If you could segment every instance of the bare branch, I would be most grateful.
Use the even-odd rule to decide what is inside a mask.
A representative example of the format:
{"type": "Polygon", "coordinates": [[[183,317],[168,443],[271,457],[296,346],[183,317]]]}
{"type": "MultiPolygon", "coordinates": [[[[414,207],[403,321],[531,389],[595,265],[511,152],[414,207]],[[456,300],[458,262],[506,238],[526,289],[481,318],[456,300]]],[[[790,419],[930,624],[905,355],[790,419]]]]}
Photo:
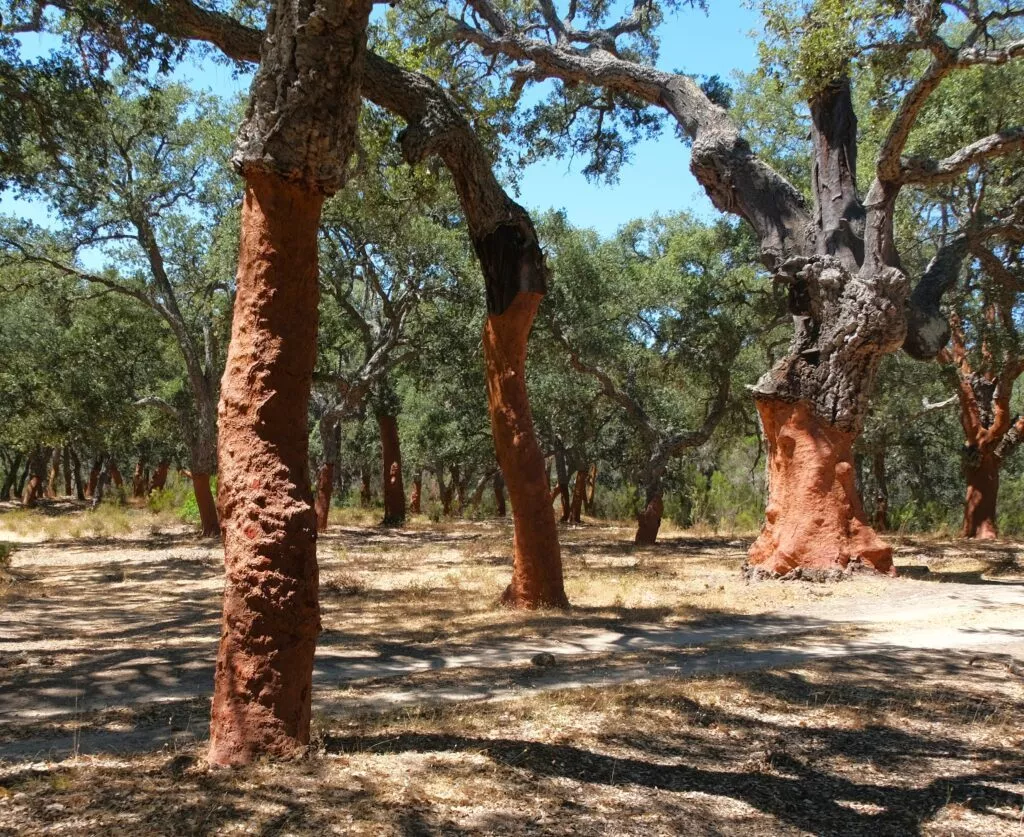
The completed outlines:
{"type": "Polygon", "coordinates": [[[920,158],[904,158],[901,164],[900,181],[905,184],[931,185],[951,180],[978,163],[990,158],[1005,155],[1024,149],[1024,127],[1017,127],[1000,131],[978,140],[939,160],[920,158]]]}

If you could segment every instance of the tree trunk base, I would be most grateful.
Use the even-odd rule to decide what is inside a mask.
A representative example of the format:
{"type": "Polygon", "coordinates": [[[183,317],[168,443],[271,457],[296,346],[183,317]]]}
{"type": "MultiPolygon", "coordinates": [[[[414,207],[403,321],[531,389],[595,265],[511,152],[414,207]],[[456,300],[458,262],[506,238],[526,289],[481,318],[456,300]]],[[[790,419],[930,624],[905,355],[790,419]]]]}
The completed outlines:
{"type": "Polygon", "coordinates": [[[976,466],[966,469],[967,489],[962,537],[981,540],[992,540],[998,537],[996,512],[1000,478],[1000,462],[994,455],[990,453],[981,456],[976,466]]]}
{"type": "Polygon", "coordinates": [[[275,175],[248,172],[243,206],[238,277],[230,346],[221,391],[218,446],[219,476],[218,501],[225,532],[225,580],[222,623],[211,715],[209,761],[214,766],[242,766],[261,756],[288,758],[303,754],[309,742],[313,661],[319,624],[316,517],[308,474],[307,409],[316,354],[318,292],[317,275],[317,232],[323,196],[275,175]]]}
{"type": "Polygon", "coordinates": [[[323,532],[327,529],[333,489],[334,475],[334,464],[330,462],[324,462],[318,471],[317,478],[315,503],[316,525],[318,532],[323,532]]]}
{"type": "Polygon", "coordinates": [[[855,434],[837,429],[813,414],[806,404],[762,398],[756,402],[768,448],[769,496],[765,522],[760,535],[750,549],[744,571],[750,577],[829,579],[862,569],[895,576],[891,549],[868,524],[854,482],[852,450],[855,434]]]}
{"type": "Polygon", "coordinates": [[[211,476],[207,474],[193,472],[191,476],[194,491],[200,516],[201,526],[201,533],[203,537],[216,537],[220,535],[220,526],[216,507],[210,486],[211,476]]]}
{"type": "Polygon", "coordinates": [[[564,589],[558,532],[551,503],[543,455],[536,440],[525,380],[525,367],[527,339],[542,295],[520,291],[502,315],[488,314],[483,337],[489,408],[496,453],[511,501],[514,529],[512,581],[502,596],[502,603],[514,608],[569,607],[564,589]]]}
{"type": "Polygon", "coordinates": [[[637,519],[638,525],[634,541],[636,545],[649,546],[655,545],[663,513],[663,503],[662,498],[658,496],[648,502],[644,510],[639,513],[637,519]]]}

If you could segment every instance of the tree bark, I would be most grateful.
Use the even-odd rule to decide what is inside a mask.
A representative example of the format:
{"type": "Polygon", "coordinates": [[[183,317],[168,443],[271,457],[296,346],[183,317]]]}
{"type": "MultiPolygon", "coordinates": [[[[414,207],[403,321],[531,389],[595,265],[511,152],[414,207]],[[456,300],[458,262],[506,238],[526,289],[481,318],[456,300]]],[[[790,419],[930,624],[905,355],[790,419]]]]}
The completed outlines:
{"type": "Polygon", "coordinates": [[[550,501],[544,467],[544,458],[536,439],[526,388],[525,369],[527,339],[543,294],[522,291],[499,313],[488,313],[483,340],[490,416],[498,461],[507,485],[512,506],[514,529],[512,582],[503,595],[503,602],[515,608],[568,607],[562,579],[562,568],[556,523],[550,501]]]}
{"type": "Polygon", "coordinates": [[[169,470],[170,464],[168,460],[164,459],[159,462],[153,476],[151,484],[151,491],[161,491],[165,488],[169,470]]]}
{"type": "Polygon", "coordinates": [[[9,500],[18,481],[18,474],[23,457],[21,453],[16,453],[13,458],[1,489],[0,490],[0,500],[9,500]]]}
{"type": "Polygon", "coordinates": [[[569,512],[568,522],[577,524],[581,524],[582,509],[586,494],[588,473],[585,469],[576,472],[569,512]]]}
{"type": "Polygon", "coordinates": [[[663,499],[660,489],[658,493],[650,494],[647,498],[644,507],[638,515],[638,522],[635,540],[636,545],[650,546],[656,543],[657,538],[663,513],[663,499]]]}
{"type": "Polygon", "coordinates": [[[364,464],[360,469],[361,486],[360,495],[360,502],[362,507],[368,508],[372,505],[373,499],[370,468],[364,464]]]}
{"type": "Polygon", "coordinates": [[[246,764],[258,755],[291,756],[308,744],[313,653],[319,629],[316,523],[308,477],[307,408],[315,359],[318,296],[317,237],[323,193],[274,174],[251,170],[246,172],[241,242],[231,340],[221,389],[218,504],[224,527],[226,577],[222,626],[211,721],[210,763],[217,765],[246,764]]]}
{"type": "Polygon", "coordinates": [[[969,449],[973,455],[965,456],[964,473],[966,478],[967,486],[962,534],[966,538],[976,538],[980,540],[994,539],[998,536],[997,521],[997,504],[1002,461],[992,452],[980,453],[975,449],[969,449]]]}
{"type": "Polygon", "coordinates": [[[221,533],[217,509],[210,486],[211,480],[211,474],[191,472],[191,479],[200,517],[201,533],[202,537],[218,537],[221,533]]]}
{"type": "Polygon", "coordinates": [[[409,509],[410,514],[421,514],[422,480],[422,469],[417,469],[414,474],[412,491],[410,496],[409,509]]]}
{"type": "Polygon", "coordinates": [[[398,526],[404,522],[406,514],[400,443],[396,418],[382,413],[377,416],[382,446],[382,485],[384,505],[383,526],[398,526]]]}
{"type": "Polygon", "coordinates": [[[34,508],[43,494],[45,482],[44,473],[46,466],[47,453],[37,448],[34,453],[30,456],[28,465],[30,476],[22,491],[22,505],[27,508],[34,508]]]}
{"type": "Polygon", "coordinates": [[[748,570],[754,574],[811,578],[830,578],[841,572],[863,567],[894,575],[891,549],[868,524],[855,486],[852,447],[856,435],[851,431],[844,431],[823,420],[803,402],[783,402],[773,399],[758,399],[757,403],[768,451],[769,498],[765,523],[748,556],[748,570]]]}
{"type": "Polygon", "coordinates": [[[497,517],[504,518],[507,514],[505,498],[505,482],[500,470],[495,472],[493,479],[493,488],[495,500],[495,513],[497,517]]]}

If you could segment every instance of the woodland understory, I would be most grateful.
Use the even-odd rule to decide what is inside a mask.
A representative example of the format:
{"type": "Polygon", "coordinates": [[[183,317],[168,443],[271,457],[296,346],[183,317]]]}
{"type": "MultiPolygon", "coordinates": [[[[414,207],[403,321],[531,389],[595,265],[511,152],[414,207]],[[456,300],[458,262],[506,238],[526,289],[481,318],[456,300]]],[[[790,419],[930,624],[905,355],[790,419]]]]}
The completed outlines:
{"type": "MultiPolygon", "coordinates": [[[[341,801],[352,831],[586,833],[610,809],[624,833],[764,833],[1007,833],[1021,824],[1019,737],[1007,721],[1020,705],[1020,625],[991,622],[1021,603],[1016,536],[1024,532],[1024,409],[1014,385],[1024,372],[1024,6],[1014,0],[760,0],[754,65],[725,77],[669,68],[687,37],[669,18],[717,13],[710,3],[446,0],[308,0],[245,5],[187,0],[0,0],[0,557],[12,625],[46,645],[74,610],[75,565],[84,588],[120,576],[126,598],[92,608],[151,635],[142,589],[163,572],[197,594],[166,615],[168,632],[200,619],[203,651],[169,668],[125,657],[91,693],[130,713],[172,699],[203,730],[169,761],[92,762],[87,768],[16,765],[3,776],[0,803],[29,833],[66,819],[44,782],[84,811],[80,829],[171,828],[152,811],[120,821],[84,790],[86,775],[102,776],[134,813],[172,777],[185,787],[166,811],[198,830],[345,827],[323,811],[341,801]],[[667,155],[666,176],[702,194],[690,207],[652,207],[597,232],[521,198],[530,166],[566,159],[592,182],[614,185],[643,153],[667,155]],[[427,699],[451,691],[489,697],[499,675],[450,661],[448,644],[510,664],[506,691],[563,662],[545,650],[526,657],[522,636],[605,650],[573,661],[564,686],[509,699],[507,718],[479,699],[462,716],[427,699]],[[925,579],[963,585],[964,625],[917,624],[914,642],[877,626],[909,595],[908,620],[955,599],[925,579]],[[710,673],[678,648],[703,625],[735,669],[710,673]],[[394,637],[367,651],[357,626],[335,622],[349,596],[357,625],[387,615],[394,637]],[[365,718],[366,690],[377,686],[414,710],[365,718]],[[381,546],[378,567],[334,564],[359,539],[381,546]],[[101,573],[96,555],[135,540],[143,528],[138,567],[118,557],[101,573]],[[241,82],[232,96],[193,81],[228,69],[241,82]],[[609,599],[597,576],[652,588],[609,599]],[[890,703],[877,693],[884,677],[915,681],[890,703]],[[818,596],[851,604],[847,618],[817,612],[818,596]],[[385,567],[423,595],[379,582],[385,567]],[[621,658],[600,645],[621,627],[621,658]],[[515,808],[532,794],[555,812],[515,808]],[[970,569],[943,571],[951,556],[966,556],[970,569]],[[973,697],[938,702],[970,682],[973,697]],[[786,623],[783,600],[808,618],[786,623]],[[193,686],[160,693],[161,677],[193,686]],[[627,681],[650,669],[651,689],[627,681]],[[281,786],[264,780],[280,759],[281,786]],[[913,771],[895,754],[921,754],[913,771]]],[[[7,659],[20,724],[33,695],[62,694],[40,657],[7,659]]],[[[117,737],[99,714],[75,728],[117,737]]],[[[78,664],[47,655],[60,675],[78,664]]]]}

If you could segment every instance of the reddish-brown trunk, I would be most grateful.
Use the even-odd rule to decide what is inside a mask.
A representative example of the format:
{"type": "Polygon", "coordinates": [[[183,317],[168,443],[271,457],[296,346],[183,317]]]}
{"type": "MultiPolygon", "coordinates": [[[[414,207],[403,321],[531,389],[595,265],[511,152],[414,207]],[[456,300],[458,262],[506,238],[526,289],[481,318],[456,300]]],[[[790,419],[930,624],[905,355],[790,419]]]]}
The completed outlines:
{"type": "Polygon", "coordinates": [[[383,526],[399,526],[405,519],[406,513],[400,444],[396,417],[388,415],[381,414],[377,416],[382,446],[382,478],[384,509],[383,526]]]}
{"type": "Polygon", "coordinates": [[[568,522],[577,524],[581,523],[582,508],[586,493],[587,473],[585,470],[579,470],[576,474],[569,511],[568,522]]]}
{"type": "Polygon", "coordinates": [[[139,460],[136,465],[134,470],[132,482],[133,496],[137,498],[144,497],[148,494],[145,476],[145,467],[143,461],[139,460]]]}
{"type": "Polygon", "coordinates": [[[161,491],[165,488],[169,470],[169,462],[166,460],[161,460],[158,465],[154,473],[151,484],[151,489],[161,491]]]}
{"type": "Polygon", "coordinates": [[[222,626],[211,719],[209,761],[216,765],[244,764],[259,755],[290,756],[302,750],[309,742],[313,657],[320,628],[316,550],[316,519],[308,476],[307,412],[315,357],[318,316],[317,235],[323,196],[318,192],[275,175],[249,171],[242,211],[240,252],[231,340],[222,384],[218,436],[219,485],[218,500],[225,531],[225,582],[222,626]]]}
{"type": "Polygon", "coordinates": [[[119,489],[123,488],[123,478],[115,461],[112,458],[108,463],[108,471],[114,486],[119,489]]]}
{"type": "Polygon", "coordinates": [[[410,498],[409,509],[410,514],[421,514],[422,482],[422,472],[418,470],[414,477],[410,498]]]}
{"type": "Polygon", "coordinates": [[[493,487],[495,499],[495,510],[496,516],[504,518],[507,513],[505,499],[505,485],[503,477],[500,471],[495,473],[493,480],[493,487]]]}
{"type": "Polygon", "coordinates": [[[191,478],[200,516],[202,536],[207,537],[220,536],[220,528],[216,506],[210,487],[211,475],[192,472],[191,478]]]}
{"type": "Polygon", "coordinates": [[[519,292],[501,315],[489,314],[485,324],[483,339],[489,408],[497,458],[509,491],[514,524],[513,577],[503,596],[503,602],[514,607],[533,608],[542,606],[567,607],[568,601],[564,591],[557,527],[550,499],[543,455],[536,440],[525,380],[525,367],[527,340],[542,295],[535,292],[519,292]]]}
{"type": "Polygon", "coordinates": [[[992,453],[981,454],[976,464],[964,468],[967,484],[967,491],[964,514],[963,537],[987,540],[996,538],[998,534],[996,513],[1000,476],[1000,460],[992,453]]]}
{"type": "Polygon", "coordinates": [[[651,497],[637,517],[638,524],[635,539],[635,544],[648,546],[655,545],[663,514],[663,501],[661,493],[651,497]]]}
{"type": "Polygon", "coordinates": [[[42,491],[43,479],[39,474],[33,473],[25,486],[22,496],[22,505],[27,508],[35,508],[42,491]]]}
{"type": "Polygon", "coordinates": [[[322,532],[327,529],[334,482],[334,462],[325,462],[320,467],[317,474],[316,489],[315,510],[317,531],[322,532]]]}
{"type": "Polygon", "coordinates": [[[860,566],[895,575],[891,549],[868,524],[855,486],[852,450],[855,433],[840,430],[819,418],[804,403],[761,398],[756,401],[768,450],[768,475],[769,493],[765,525],[749,552],[748,567],[781,577],[797,570],[804,576],[826,576],[860,566]]]}

